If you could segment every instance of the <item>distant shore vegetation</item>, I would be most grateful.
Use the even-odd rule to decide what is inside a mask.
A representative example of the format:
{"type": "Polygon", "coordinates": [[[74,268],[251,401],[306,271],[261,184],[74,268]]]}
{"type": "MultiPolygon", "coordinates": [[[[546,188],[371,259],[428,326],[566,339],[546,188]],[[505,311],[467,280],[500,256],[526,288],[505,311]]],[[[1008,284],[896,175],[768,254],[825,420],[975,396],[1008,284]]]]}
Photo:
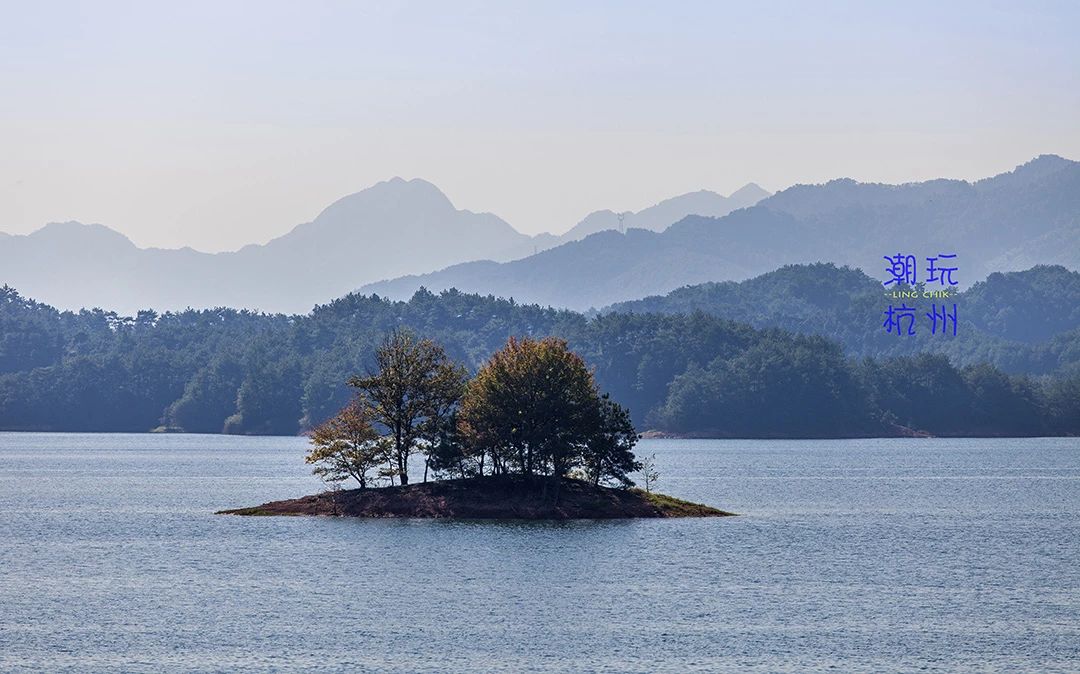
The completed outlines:
{"type": "MultiPolygon", "coordinates": [[[[65,313],[25,298],[10,288],[0,289],[0,430],[145,432],[154,429],[181,432],[292,435],[308,432],[334,416],[363,389],[346,383],[351,374],[378,370],[376,353],[386,335],[406,328],[420,340],[433,340],[466,375],[476,375],[511,336],[536,341],[557,337],[590,368],[597,386],[623,407],[637,429],[690,437],[1038,436],[1080,434],[1080,318],[1072,298],[1080,296],[1080,275],[1060,268],[1037,267],[1025,272],[996,275],[962,293],[960,336],[954,339],[901,339],[879,330],[876,302],[885,298],[857,271],[824,264],[785,268],[742,284],[714,284],[642,301],[642,305],[590,315],[457,292],[417,292],[409,302],[394,302],[374,296],[348,295],[300,316],[274,315],[228,309],[144,312],[129,318],[99,309],[65,313]]],[[[463,391],[459,415],[469,410],[463,391]]]]}

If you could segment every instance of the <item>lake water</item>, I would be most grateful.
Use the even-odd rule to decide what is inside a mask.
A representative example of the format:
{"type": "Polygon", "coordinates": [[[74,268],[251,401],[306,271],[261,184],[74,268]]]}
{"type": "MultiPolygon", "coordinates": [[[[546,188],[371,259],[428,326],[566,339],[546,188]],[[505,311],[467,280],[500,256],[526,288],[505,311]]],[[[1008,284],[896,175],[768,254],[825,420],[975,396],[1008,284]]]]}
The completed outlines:
{"type": "Polygon", "coordinates": [[[302,461],[303,439],[212,436],[0,434],[0,671],[249,671],[294,670],[398,672],[503,671],[507,672],[924,671],[1077,671],[1080,667],[1080,440],[643,441],[640,452],[657,455],[661,491],[745,514],[739,518],[549,523],[450,521],[368,521],[325,518],[245,518],[212,515],[219,509],[312,493],[322,488],[302,461]]]}

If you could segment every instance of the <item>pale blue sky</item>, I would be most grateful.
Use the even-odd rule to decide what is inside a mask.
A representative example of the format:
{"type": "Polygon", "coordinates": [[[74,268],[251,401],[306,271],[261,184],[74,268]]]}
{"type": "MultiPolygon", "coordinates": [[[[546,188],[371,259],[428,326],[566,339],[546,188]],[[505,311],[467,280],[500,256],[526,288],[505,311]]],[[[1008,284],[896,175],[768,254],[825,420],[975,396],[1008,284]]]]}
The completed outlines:
{"type": "Polygon", "coordinates": [[[0,2],[0,231],[28,232],[52,220],[78,219],[109,224],[142,245],[227,249],[277,236],[339,197],[394,175],[425,178],[440,186],[460,208],[493,211],[524,231],[565,230],[594,208],[638,209],[674,194],[704,188],[727,193],[752,180],[772,190],[842,176],[895,183],[943,176],[976,178],[1001,172],[1044,152],[1080,159],[1080,3],[612,2],[183,2],[0,2]]]}

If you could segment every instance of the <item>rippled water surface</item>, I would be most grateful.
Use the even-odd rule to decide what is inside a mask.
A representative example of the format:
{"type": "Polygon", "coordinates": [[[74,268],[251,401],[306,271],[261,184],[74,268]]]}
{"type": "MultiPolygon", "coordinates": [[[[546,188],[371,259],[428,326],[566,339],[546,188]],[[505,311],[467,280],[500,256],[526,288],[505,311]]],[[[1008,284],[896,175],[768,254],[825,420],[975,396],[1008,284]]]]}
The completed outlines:
{"type": "Polygon", "coordinates": [[[744,513],[740,518],[568,523],[340,520],[329,518],[245,518],[212,515],[215,510],[311,493],[322,488],[302,461],[303,439],[207,436],[0,434],[0,671],[370,671],[374,672],[533,671],[705,672],[720,671],[1077,671],[1080,667],[1080,452],[1079,440],[644,441],[639,450],[657,455],[663,492],[744,513]]]}

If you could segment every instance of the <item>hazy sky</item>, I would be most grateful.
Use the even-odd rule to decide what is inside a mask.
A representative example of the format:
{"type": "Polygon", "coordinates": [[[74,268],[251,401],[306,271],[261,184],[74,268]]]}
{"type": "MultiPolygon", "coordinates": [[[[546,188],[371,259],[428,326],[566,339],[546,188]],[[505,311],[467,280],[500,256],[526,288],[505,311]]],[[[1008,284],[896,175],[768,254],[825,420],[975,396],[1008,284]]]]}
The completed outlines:
{"type": "Polygon", "coordinates": [[[704,188],[727,193],[752,180],[769,189],[844,176],[891,183],[945,176],[972,179],[1001,172],[1044,152],[1080,158],[1080,3],[910,2],[512,2],[99,2],[0,2],[0,231],[23,234],[51,221],[72,219],[109,225],[143,245],[221,250],[267,240],[314,216],[334,199],[392,176],[422,177],[440,186],[459,208],[495,212],[523,231],[566,230],[592,209],[639,209],[673,194],[704,188]]]}

